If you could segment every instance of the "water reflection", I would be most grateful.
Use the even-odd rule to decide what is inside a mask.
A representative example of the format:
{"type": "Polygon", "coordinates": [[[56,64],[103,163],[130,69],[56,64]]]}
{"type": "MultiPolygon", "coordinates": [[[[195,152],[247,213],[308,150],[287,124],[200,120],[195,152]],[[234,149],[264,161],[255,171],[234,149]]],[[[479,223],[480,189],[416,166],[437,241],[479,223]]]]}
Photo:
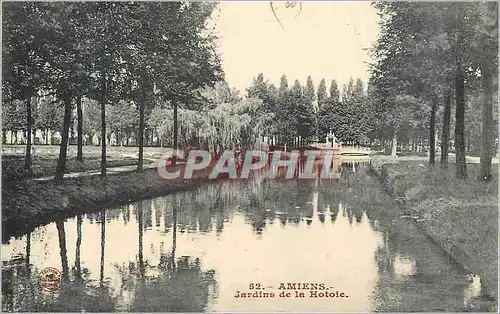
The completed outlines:
{"type": "Polygon", "coordinates": [[[395,257],[393,264],[393,271],[396,277],[402,278],[403,280],[408,277],[414,275],[416,272],[416,262],[413,258],[409,257],[402,256],[398,254],[395,257]]]}
{"type": "MultiPolygon", "coordinates": [[[[178,202],[174,198],[173,204],[172,227],[172,249],[170,253],[160,252],[159,264],[155,265],[148,263],[144,264],[143,257],[143,217],[142,212],[144,208],[140,202],[138,213],[139,235],[139,275],[137,284],[127,287],[135,292],[129,309],[138,312],[178,312],[183,311],[200,312],[205,310],[210,295],[214,296],[215,287],[214,271],[202,271],[200,264],[200,259],[187,256],[176,258],[177,220],[178,202]]],[[[128,269],[121,269],[120,273],[129,283],[132,274],[128,269]]]]}
{"type": "Polygon", "coordinates": [[[19,239],[13,239],[2,247],[3,273],[3,310],[10,311],[176,311],[377,311],[461,310],[478,295],[477,279],[471,280],[458,266],[451,262],[407,220],[398,220],[399,212],[373,179],[367,176],[362,165],[343,164],[341,168],[342,176],[338,183],[318,180],[281,182],[257,178],[253,181],[210,184],[193,191],[178,193],[46,225],[19,239]],[[324,283],[348,294],[349,298],[341,300],[319,299],[278,299],[242,300],[233,297],[237,290],[246,291],[250,282],[260,282],[275,291],[280,282],[313,282],[324,283]],[[39,270],[49,266],[61,269],[66,279],[59,293],[48,295],[40,290],[37,282],[39,270]],[[70,275],[67,268],[70,264],[74,266],[70,275]]]}
{"type": "Polygon", "coordinates": [[[59,219],[55,222],[57,227],[60,253],[61,262],[62,270],[62,279],[64,280],[69,280],[68,267],[67,251],[66,246],[66,236],[64,224],[64,221],[59,219]]]}
{"type": "Polygon", "coordinates": [[[104,274],[105,256],[106,236],[106,210],[102,210],[100,213],[101,219],[100,218],[101,229],[100,248],[101,246],[100,257],[100,283],[102,286],[104,279],[104,274]]]}
{"type": "Polygon", "coordinates": [[[82,215],[77,215],[76,220],[77,236],[75,248],[75,258],[74,275],[76,279],[82,279],[81,266],[81,254],[82,232],[82,226],[83,222],[82,215]]]}

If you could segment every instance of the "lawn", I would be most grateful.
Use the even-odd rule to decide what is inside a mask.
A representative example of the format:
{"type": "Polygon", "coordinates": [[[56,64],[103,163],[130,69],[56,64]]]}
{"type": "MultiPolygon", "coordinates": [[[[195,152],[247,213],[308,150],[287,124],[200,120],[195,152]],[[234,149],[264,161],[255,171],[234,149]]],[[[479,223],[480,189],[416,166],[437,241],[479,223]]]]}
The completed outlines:
{"type": "MultiPolygon", "coordinates": [[[[34,156],[32,162],[32,173],[30,174],[25,171],[24,166],[24,156],[12,155],[5,156],[2,156],[2,180],[3,182],[54,175],[57,163],[57,158],[54,156],[34,156]]],[[[93,170],[100,170],[100,157],[94,156],[88,156],[90,157],[85,157],[83,163],[75,159],[77,158],[68,158],[66,164],[66,169],[65,173],[77,172],[93,170]]],[[[122,166],[137,165],[138,159],[129,157],[109,156],[107,163],[107,167],[117,167],[122,166]]],[[[144,162],[145,164],[153,162],[150,160],[145,158],[144,162]]]]}

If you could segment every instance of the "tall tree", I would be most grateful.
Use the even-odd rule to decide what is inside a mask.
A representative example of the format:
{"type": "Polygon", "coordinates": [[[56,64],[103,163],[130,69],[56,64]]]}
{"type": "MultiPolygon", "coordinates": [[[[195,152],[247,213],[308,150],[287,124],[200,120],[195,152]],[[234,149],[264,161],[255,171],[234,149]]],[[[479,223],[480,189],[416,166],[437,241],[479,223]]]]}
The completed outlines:
{"type": "Polygon", "coordinates": [[[304,131],[300,131],[303,135],[306,142],[310,141],[310,137],[314,135],[314,136],[318,137],[318,118],[317,120],[318,105],[315,89],[311,76],[307,77],[306,85],[304,89],[304,93],[305,105],[307,110],[304,110],[305,115],[303,119],[302,125],[303,124],[304,131]],[[310,124],[309,126],[310,130],[305,131],[305,125],[310,124]]]}
{"type": "Polygon", "coordinates": [[[478,18],[478,23],[475,34],[479,35],[475,37],[477,43],[475,47],[477,49],[475,55],[478,61],[478,68],[480,69],[481,77],[482,97],[481,101],[482,107],[481,148],[480,165],[480,178],[484,180],[489,180],[492,178],[491,169],[491,160],[493,155],[494,143],[493,97],[494,92],[498,90],[498,80],[494,79],[498,76],[498,2],[487,2],[478,4],[479,17],[478,18]]]}
{"type": "Polygon", "coordinates": [[[330,86],[330,96],[323,101],[319,108],[318,116],[318,125],[320,137],[321,142],[325,141],[326,136],[329,131],[333,131],[337,136],[341,135],[342,128],[346,126],[345,116],[342,116],[340,111],[341,109],[338,86],[335,80],[332,80],[330,86]]]}
{"type": "Polygon", "coordinates": [[[288,80],[286,75],[282,75],[280,79],[280,86],[278,92],[279,90],[280,97],[282,97],[289,92],[288,80]]]}
{"type": "Polygon", "coordinates": [[[253,79],[252,85],[247,89],[247,98],[254,98],[262,100],[263,104],[261,111],[262,115],[274,116],[267,124],[262,125],[262,134],[269,136],[273,136],[277,135],[277,126],[280,122],[279,116],[275,114],[278,109],[277,96],[278,98],[278,92],[275,86],[269,83],[264,77],[261,72],[257,77],[253,79]]]}
{"type": "Polygon", "coordinates": [[[441,141],[441,158],[440,163],[442,167],[446,168],[448,164],[448,154],[450,142],[450,126],[452,98],[452,94],[451,90],[446,90],[444,97],[444,104],[443,123],[441,141]]]}
{"type": "Polygon", "coordinates": [[[288,84],[288,80],[286,75],[282,75],[280,79],[280,86],[278,89],[278,93],[277,100],[278,104],[277,109],[277,116],[281,117],[278,123],[277,127],[278,131],[277,131],[280,144],[289,144],[292,139],[290,133],[294,124],[292,120],[292,112],[293,106],[291,106],[290,96],[290,92],[288,84]]]}
{"type": "Polygon", "coordinates": [[[32,2],[27,2],[19,3],[11,2],[3,5],[3,17],[2,21],[3,31],[3,56],[2,64],[3,90],[5,94],[9,96],[10,100],[18,99],[24,102],[26,110],[26,136],[27,140],[25,156],[25,163],[24,168],[30,173],[32,161],[31,152],[33,119],[32,114],[32,99],[44,85],[45,67],[49,44],[47,42],[48,24],[45,20],[45,4],[32,2]]]}
{"type": "Polygon", "coordinates": [[[267,93],[268,83],[266,79],[265,81],[264,74],[260,72],[257,76],[253,78],[252,85],[248,88],[246,89],[247,95],[247,97],[251,97],[263,99],[263,100],[267,97],[267,93]]]}
{"type": "Polygon", "coordinates": [[[63,179],[64,170],[65,171],[70,128],[74,101],[78,99],[90,82],[90,76],[89,69],[86,63],[91,54],[91,50],[86,36],[88,23],[86,19],[88,11],[85,6],[79,3],[65,4],[67,3],[50,3],[46,9],[46,13],[53,15],[48,17],[48,21],[52,22],[53,24],[50,30],[51,38],[50,54],[47,59],[49,67],[48,85],[55,91],[56,98],[60,100],[64,108],[63,126],[61,132],[61,141],[58,160],[56,168],[55,179],[56,183],[61,183],[63,179]]]}
{"type": "Polygon", "coordinates": [[[306,85],[304,89],[304,95],[305,99],[307,102],[312,104],[316,99],[315,89],[314,86],[311,76],[308,76],[307,78],[306,85]]]}
{"type": "Polygon", "coordinates": [[[326,80],[323,78],[320,82],[319,86],[318,84],[317,97],[318,105],[320,104],[328,97],[326,84],[326,80]]]}
{"type": "Polygon", "coordinates": [[[77,129],[77,160],[81,162],[83,162],[83,146],[84,142],[83,125],[84,121],[83,120],[83,108],[82,110],[83,97],[79,94],[76,99],[77,113],[77,124],[78,122],[77,129]]]}
{"type": "Polygon", "coordinates": [[[331,81],[330,90],[330,96],[333,100],[335,102],[339,102],[340,100],[340,94],[337,83],[335,80],[333,80],[331,81]]]}
{"type": "Polygon", "coordinates": [[[136,79],[135,97],[139,106],[139,161],[137,170],[142,172],[143,146],[143,132],[145,125],[145,110],[151,110],[155,101],[161,99],[170,101],[174,108],[174,145],[177,149],[178,126],[177,117],[179,103],[186,105],[200,98],[199,89],[205,85],[212,85],[221,79],[222,75],[219,58],[214,51],[214,36],[207,36],[205,30],[206,22],[215,7],[214,3],[201,3],[163,2],[153,3],[139,3],[133,14],[135,21],[132,27],[133,31],[133,43],[126,58],[130,71],[136,79]]]}
{"type": "Polygon", "coordinates": [[[312,97],[314,97],[314,88],[312,85],[312,79],[310,83],[311,85],[309,91],[307,87],[303,89],[298,80],[295,80],[294,84],[290,92],[290,99],[293,107],[292,112],[293,120],[295,123],[296,132],[292,132],[292,136],[299,136],[298,145],[302,146],[310,141],[310,137],[314,134],[313,131],[314,124],[313,117],[313,109],[310,102],[312,97]]]}
{"type": "Polygon", "coordinates": [[[116,104],[123,94],[124,78],[124,70],[123,61],[125,57],[126,48],[133,44],[133,31],[131,13],[138,4],[134,3],[125,3],[95,2],[86,4],[87,17],[85,26],[87,29],[88,40],[91,48],[92,73],[94,78],[94,88],[91,92],[93,98],[97,100],[100,104],[101,122],[101,164],[100,168],[102,177],[106,177],[106,168],[107,164],[106,159],[107,151],[106,106],[112,104],[116,104]]]}

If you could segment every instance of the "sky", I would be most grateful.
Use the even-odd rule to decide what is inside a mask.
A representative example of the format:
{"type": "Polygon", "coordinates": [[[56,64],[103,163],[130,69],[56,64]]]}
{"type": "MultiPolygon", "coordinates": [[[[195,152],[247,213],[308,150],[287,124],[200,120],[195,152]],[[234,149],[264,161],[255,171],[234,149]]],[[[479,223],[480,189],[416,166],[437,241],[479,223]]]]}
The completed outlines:
{"type": "Polygon", "coordinates": [[[222,56],[222,65],[229,85],[238,89],[244,94],[246,88],[250,86],[253,77],[262,72],[265,78],[278,87],[281,75],[285,73],[291,86],[297,78],[304,85],[308,75],[312,76],[313,82],[316,88],[322,78],[326,79],[328,89],[332,78],[336,80],[339,88],[348,83],[350,77],[360,78],[366,83],[369,77],[368,66],[364,63],[370,61],[368,54],[364,49],[369,48],[378,36],[378,16],[368,1],[344,2],[337,1],[323,2],[303,1],[301,12],[298,1],[295,7],[286,7],[286,2],[273,2],[276,14],[283,25],[283,30],[272,12],[270,2],[266,1],[252,2],[247,1],[243,2],[230,1],[220,3],[215,13],[215,33],[219,38],[219,51],[222,56]]]}

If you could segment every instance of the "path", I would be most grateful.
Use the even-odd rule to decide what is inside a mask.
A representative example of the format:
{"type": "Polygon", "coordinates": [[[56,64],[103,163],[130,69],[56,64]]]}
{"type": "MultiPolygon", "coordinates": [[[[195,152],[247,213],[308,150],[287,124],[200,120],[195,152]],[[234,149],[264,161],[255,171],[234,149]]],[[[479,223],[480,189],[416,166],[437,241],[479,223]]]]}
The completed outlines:
{"type": "MultiPolygon", "coordinates": [[[[424,156],[401,156],[393,157],[389,155],[377,155],[377,158],[386,160],[391,161],[428,161],[430,157],[424,156]]],[[[478,157],[466,156],[466,163],[472,163],[470,164],[480,163],[480,157],[478,157]]],[[[455,158],[456,158],[454,153],[450,153],[449,156],[449,162],[451,163],[455,162],[455,158]]],[[[497,157],[493,157],[492,160],[492,164],[498,164],[499,162],[499,158],[497,157]]],[[[436,163],[439,163],[441,155],[436,155],[436,163]]]]}
{"type": "MultiPolygon", "coordinates": [[[[126,172],[133,172],[137,170],[137,165],[128,165],[130,166],[108,167],[106,169],[107,174],[114,174],[126,172]]],[[[91,170],[87,171],[79,172],[65,173],[63,178],[72,178],[86,176],[91,176],[98,175],[102,172],[99,170],[91,170]]],[[[156,163],[156,159],[148,158],[144,158],[154,161],[151,163],[142,165],[144,170],[148,169],[152,169],[157,167],[156,163]]],[[[54,180],[55,176],[51,175],[52,176],[47,176],[36,178],[30,179],[36,181],[49,181],[54,180]]]]}

